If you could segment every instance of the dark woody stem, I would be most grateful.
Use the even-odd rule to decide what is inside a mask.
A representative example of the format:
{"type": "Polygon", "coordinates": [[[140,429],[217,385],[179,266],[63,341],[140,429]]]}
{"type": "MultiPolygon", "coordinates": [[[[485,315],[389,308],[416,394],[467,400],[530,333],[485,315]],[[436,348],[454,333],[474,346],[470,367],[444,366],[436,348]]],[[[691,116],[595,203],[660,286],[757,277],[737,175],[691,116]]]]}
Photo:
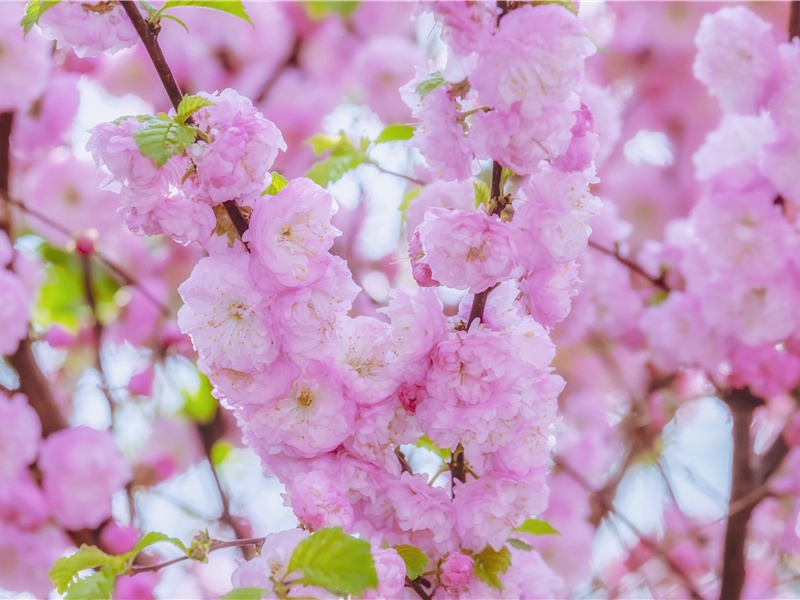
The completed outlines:
{"type": "MultiPolygon", "coordinates": [[[[140,37],[173,106],[176,110],[183,97],[183,94],[172,73],[158,42],[159,26],[153,24],[146,21],[133,1],[122,1],[120,3],[140,37]]],[[[223,205],[240,238],[244,235],[248,228],[248,224],[235,202],[231,200],[226,200],[223,205]]]]}

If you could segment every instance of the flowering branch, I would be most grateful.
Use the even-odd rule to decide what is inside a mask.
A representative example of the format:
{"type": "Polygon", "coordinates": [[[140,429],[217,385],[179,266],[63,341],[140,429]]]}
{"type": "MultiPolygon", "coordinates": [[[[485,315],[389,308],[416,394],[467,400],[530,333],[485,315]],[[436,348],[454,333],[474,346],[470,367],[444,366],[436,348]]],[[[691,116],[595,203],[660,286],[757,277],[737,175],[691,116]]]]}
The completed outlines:
{"type": "MultiPolygon", "coordinates": [[[[134,2],[120,2],[143,43],[172,104],[176,110],[183,98],[183,94],[175,79],[158,43],[158,37],[160,26],[146,21],[136,6],[134,2]]],[[[233,200],[226,200],[223,205],[240,238],[244,235],[248,229],[249,225],[236,204],[233,200]]],[[[191,117],[187,119],[187,123],[191,122],[191,117]]]]}
{"type": "MultiPolygon", "coordinates": [[[[230,541],[216,540],[211,540],[207,552],[210,553],[219,550],[229,548],[241,548],[253,546],[257,551],[262,547],[267,537],[258,537],[256,538],[239,539],[230,541]]],[[[133,575],[144,572],[155,572],[172,565],[192,559],[197,560],[198,558],[187,554],[163,562],[150,565],[136,565],[131,568],[129,574],[133,575]]]]}
{"type": "Polygon", "coordinates": [[[666,292],[670,292],[671,288],[666,283],[663,276],[654,277],[647,273],[643,267],[637,263],[621,255],[618,249],[611,250],[597,243],[590,240],[587,245],[592,248],[613,258],[634,273],[648,280],[650,283],[666,292]]]}

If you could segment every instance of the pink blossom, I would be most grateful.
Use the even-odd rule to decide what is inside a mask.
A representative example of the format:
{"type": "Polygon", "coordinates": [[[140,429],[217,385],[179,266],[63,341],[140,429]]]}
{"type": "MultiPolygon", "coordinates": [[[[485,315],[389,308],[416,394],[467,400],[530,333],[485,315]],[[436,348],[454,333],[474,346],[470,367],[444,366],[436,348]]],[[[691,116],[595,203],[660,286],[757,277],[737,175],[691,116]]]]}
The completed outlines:
{"type": "Polygon", "coordinates": [[[280,150],[286,150],[286,144],[278,128],[255,108],[250,100],[230,88],[218,93],[199,93],[215,104],[204,108],[194,115],[195,124],[211,138],[209,142],[199,141],[187,150],[195,165],[198,180],[213,204],[219,204],[227,200],[256,198],[270,182],[269,172],[280,150]]]}
{"type": "Polygon", "coordinates": [[[262,445],[269,447],[271,454],[282,453],[307,458],[313,458],[336,448],[350,435],[356,407],[343,396],[341,382],[336,373],[329,365],[319,362],[310,362],[303,370],[287,361],[277,364],[273,370],[271,389],[264,389],[261,403],[245,405],[244,409],[249,428],[262,445]]]}
{"type": "Polygon", "coordinates": [[[409,366],[420,364],[445,334],[445,318],[441,301],[431,289],[417,289],[414,295],[406,291],[398,290],[394,292],[394,296],[387,307],[380,310],[390,318],[392,331],[391,337],[394,345],[386,360],[409,366]]]}
{"type": "Polygon", "coordinates": [[[160,574],[151,572],[140,573],[135,576],[123,576],[116,578],[114,588],[114,598],[120,600],[156,600],[155,588],[160,579],[160,574]]]}
{"type": "Polygon", "coordinates": [[[458,56],[463,57],[475,52],[480,52],[484,43],[489,39],[497,18],[497,8],[493,4],[481,2],[461,1],[442,2],[434,1],[428,3],[424,6],[433,11],[435,15],[442,17],[444,24],[442,36],[448,47],[458,56]]]}
{"type": "Polygon", "coordinates": [[[372,37],[360,46],[353,60],[353,77],[363,92],[365,104],[376,113],[384,123],[407,122],[409,115],[409,110],[401,98],[397,89],[414,76],[414,66],[424,63],[425,57],[421,49],[408,38],[394,35],[372,37]]]}
{"type": "MultiPolygon", "coordinates": [[[[267,535],[265,542],[259,555],[249,561],[242,561],[240,565],[232,575],[232,583],[234,588],[255,587],[272,590],[275,581],[281,581],[288,575],[287,570],[288,564],[294,550],[301,541],[308,537],[309,532],[298,529],[291,529],[267,535]]],[[[292,594],[297,593],[297,589],[293,588],[292,594]]]]}
{"type": "Polygon", "coordinates": [[[425,253],[424,261],[430,266],[432,276],[443,285],[457,289],[466,289],[471,293],[481,292],[504,280],[513,278],[519,274],[516,258],[518,252],[511,227],[498,219],[485,213],[433,208],[426,213],[425,218],[419,228],[421,244],[425,253]]]}
{"type": "Polygon", "coordinates": [[[3,480],[0,484],[0,523],[4,523],[26,531],[35,531],[49,521],[50,511],[41,489],[32,479],[30,471],[26,469],[22,469],[17,472],[15,479],[3,480]]]}
{"type": "Polygon", "coordinates": [[[282,285],[289,287],[298,287],[311,284],[321,277],[328,265],[324,254],[331,248],[334,238],[341,233],[331,225],[331,216],[335,213],[333,196],[307,178],[294,179],[274,197],[266,197],[257,202],[251,216],[250,227],[243,239],[250,243],[256,259],[253,263],[254,275],[258,275],[265,270],[275,276],[282,285]]]}
{"type": "Polygon", "coordinates": [[[34,532],[24,531],[0,522],[0,555],[4,556],[0,564],[0,587],[6,590],[29,593],[40,598],[47,598],[52,591],[53,586],[47,575],[56,560],[71,547],[71,543],[62,531],[56,527],[46,527],[34,532]]]}
{"type": "Polygon", "coordinates": [[[427,553],[444,553],[455,549],[453,522],[453,509],[448,493],[444,488],[429,486],[425,475],[413,475],[403,472],[399,478],[394,478],[387,483],[386,498],[391,504],[398,529],[409,537],[402,543],[410,543],[421,548],[427,553]]]}
{"type": "Polygon", "coordinates": [[[123,554],[132,550],[140,538],[139,531],[134,527],[121,525],[115,521],[110,521],[102,530],[100,534],[100,540],[107,552],[115,554],[123,554]]]}
{"type": "Polygon", "coordinates": [[[355,318],[343,317],[338,322],[338,339],[336,362],[343,377],[348,397],[360,404],[375,404],[387,398],[395,391],[396,379],[387,355],[392,347],[391,328],[386,322],[370,317],[360,316],[355,318]]]}
{"type": "Polygon", "coordinates": [[[159,231],[185,246],[192,242],[203,242],[211,236],[217,224],[217,220],[212,208],[208,204],[190,199],[181,194],[177,194],[163,199],[152,211],[152,218],[158,225],[159,231]]]}
{"type": "Polygon", "coordinates": [[[373,545],[371,552],[374,560],[378,578],[378,585],[377,590],[367,590],[364,596],[365,599],[377,598],[400,598],[405,584],[406,567],[405,563],[396,550],[392,548],[378,548],[373,545]]]}
{"type": "Polygon", "coordinates": [[[111,498],[131,479],[131,469],[120,454],[110,433],[81,426],[60,431],[49,436],[42,444],[38,463],[43,475],[43,487],[54,516],[65,527],[72,530],[96,527],[111,515],[111,498]]]}
{"type": "Polygon", "coordinates": [[[353,524],[353,509],[350,503],[333,481],[327,474],[318,470],[303,474],[297,475],[292,481],[288,492],[285,496],[286,504],[291,506],[300,523],[313,530],[329,527],[340,527],[349,532],[353,524]]]}
{"type": "Polygon", "coordinates": [[[56,40],[60,48],[72,48],[79,57],[95,56],[106,51],[112,54],[136,44],[139,38],[137,33],[120,4],[98,1],[60,2],[42,13],[38,23],[46,37],[56,40]]]}
{"type": "Polygon", "coordinates": [[[23,7],[15,2],[4,5],[0,5],[0,68],[0,87],[3,91],[0,100],[0,112],[15,111],[26,111],[32,102],[42,94],[46,87],[52,64],[51,44],[34,30],[26,37],[18,23],[23,14],[23,7]]]}
{"type": "Polygon", "coordinates": [[[574,263],[568,263],[563,265],[546,267],[532,270],[525,274],[519,283],[520,294],[520,303],[528,313],[539,323],[547,328],[551,328],[565,319],[570,312],[572,299],[578,292],[577,286],[580,281],[578,271],[578,266],[574,263]]]}
{"type": "Polygon", "coordinates": [[[472,578],[473,574],[474,562],[473,558],[460,552],[456,552],[448,555],[441,564],[438,576],[439,580],[445,588],[452,592],[458,592],[467,586],[472,578]]]}
{"type": "Polygon", "coordinates": [[[21,394],[16,394],[9,399],[0,392],[0,483],[8,483],[16,478],[20,470],[33,462],[37,455],[42,431],[40,420],[33,408],[29,405],[25,396],[21,394]]]}
{"type": "Polygon", "coordinates": [[[411,201],[405,213],[406,226],[410,237],[423,221],[426,212],[433,207],[458,209],[464,211],[474,211],[474,188],[470,181],[441,181],[437,180],[422,187],[418,196],[411,201]]]}
{"type": "Polygon", "coordinates": [[[781,44],[778,49],[780,58],[779,73],[776,78],[777,82],[777,90],[769,97],[768,106],[771,117],[786,131],[795,133],[800,130],[800,70],[797,69],[797,65],[800,60],[800,40],[794,38],[790,44],[781,44]]]}
{"type": "Polygon", "coordinates": [[[703,17],[695,39],[698,51],[694,66],[695,76],[707,86],[711,94],[718,98],[723,109],[727,111],[754,115],[763,106],[780,62],[777,45],[771,31],[771,26],[745,7],[728,7],[703,17]]]}
{"type": "Polygon", "coordinates": [[[553,106],[566,100],[578,87],[582,81],[584,59],[596,52],[593,43],[584,36],[582,27],[576,16],[563,7],[556,5],[525,6],[506,14],[494,36],[481,49],[471,81],[482,102],[505,113],[517,105],[527,118],[540,118],[543,106],[553,106]]]}
{"type": "Polygon", "coordinates": [[[208,365],[247,371],[267,365],[275,360],[278,351],[264,297],[255,286],[248,269],[250,258],[245,252],[210,256],[200,260],[188,280],[179,287],[179,292],[185,303],[178,312],[178,322],[182,331],[191,335],[193,343],[203,361],[208,365]]]}
{"type": "Polygon", "coordinates": [[[693,157],[698,179],[706,181],[721,173],[729,186],[732,178],[744,182],[753,178],[763,147],[777,139],[779,133],[767,112],[757,116],[730,114],[724,115],[721,125],[707,136],[703,145],[693,157]]]}
{"type": "MultiPolygon", "coordinates": [[[[61,73],[50,78],[42,95],[31,110],[16,112],[12,133],[12,144],[17,152],[32,158],[34,153],[51,149],[63,141],[68,132],[79,106],[80,96],[77,84],[79,77],[73,73],[61,73]]],[[[31,33],[25,43],[30,41],[31,33]]],[[[0,66],[0,73],[4,72],[0,66]]]]}
{"type": "Polygon", "coordinates": [[[28,322],[30,310],[31,295],[21,278],[14,272],[4,269],[0,269],[0,288],[3,292],[3,301],[0,305],[0,331],[4,332],[0,338],[0,355],[10,355],[16,352],[20,341],[26,337],[28,332],[28,322]]]}

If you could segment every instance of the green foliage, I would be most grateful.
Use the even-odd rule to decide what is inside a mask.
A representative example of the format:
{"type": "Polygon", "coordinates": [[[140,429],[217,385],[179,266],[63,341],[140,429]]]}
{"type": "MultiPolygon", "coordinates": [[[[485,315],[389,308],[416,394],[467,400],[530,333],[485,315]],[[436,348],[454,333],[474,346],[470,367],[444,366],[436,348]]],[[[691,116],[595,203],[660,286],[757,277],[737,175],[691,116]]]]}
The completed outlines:
{"type": "Polygon", "coordinates": [[[511,564],[511,553],[505,546],[499,551],[495,551],[491,546],[487,546],[482,552],[474,556],[474,565],[473,570],[476,576],[482,581],[488,585],[498,590],[502,591],[502,585],[500,581],[499,576],[506,572],[511,564]]]}
{"type": "Polygon", "coordinates": [[[438,71],[431,74],[423,80],[416,86],[415,90],[418,95],[423,98],[433,91],[443,86],[447,83],[444,78],[441,72],[438,71]]]}
{"type": "Polygon", "coordinates": [[[32,30],[33,26],[37,24],[39,19],[44,12],[58,3],[60,0],[29,0],[25,7],[24,15],[19,24],[23,27],[23,30],[26,35],[32,30]]]}
{"type": "MultiPolygon", "coordinates": [[[[37,249],[46,266],[45,277],[33,307],[32,317],[34,322],[45,327],[57,323],[73,330],[78,328],[82,319],[88,317],[90,310],[86,301],[82,260],[88,260],[47,243],[41,243],[37,249]]],[[[115,294],[119,289],[119,283],[97,264],[93,260],[90,266],[93,286],[93,292],[98,312],[101,318],[108,315],[116,310],[115,294]]]]}
{"type": "Polygon", "coordinates": [[[360,596],[366,589],[375,589],[378,583],[376,571],[370,548],[369,542],[348,535],[339,527],[318,530],[299,543],[292,554],[287,569],[287,573],[302,572],[304,576],[296,583],[324,588],[336,594],[360,596]]]}
{"type": "Polygon", "coordinates": [[[65,600],[103,600],[111,598],[117,574],[112,570],[108,568],[104,568],[99,571],[92,574],[86,577],[79,579],[70,585],[64,597],[65,600]]]}
{"type": "Polygon", "coordinates": [[[323,19],[332,14],[335,14],[345,18],[349,17],[353,14],[360,4],[359,0],[307,0],[304,2],[307,14],[312,18],[319,20],[323,19]]]}
{"type": "Polygon", "coordinates": [[[414,443],[415,447],[424,448],[437,454],[441,459],[446,461],[450,459],[451,453],[449,449],[444,449],[439,447],[427,436],[424,435],[414,443]]]}
{"type": "Polygon", "coordinates": [[[216,10],[224,12],[242,19],[252,26],[254,25],[248,14],[242,1],[240,0],[168,0],[160,10],[156,13],[155,18],[158,18],[161,14],[170,9],[177,7],[189,6],[216,10]]]}
{"type": "Polygon", "coordinates": [[[320,134],[314,136],[307,141],[317,156],[329,151],[330,155],[326,158],[318,162],[307,172],[305,176],[324,188],[330,183],[338,180],[346,173],[369,161],[366,149],[369,144],[369,140],[363,141],[358,148],[343,132],[335,136],[320,134]]]}
{"type": "Polygon", "coordinates": [[[376,144],[397,141],[403,141],[411,139],[414,134],[415,128],[409,125],[403,124],[391,124],[386,127],[378,136],[375,141],[376,144]]]}
{"type": "Polygon", "coordinates": [[[646,302],[646,306],[651,307],[660,305],[668,299],[669,295],[669,291],[660,289],[647,298],[646,302]]]}
{"type": "Polygon", "coordinates": [[[175,546],[184,553],[186,553],[187,549],[181,540],[177,538],[166,536],[168,535],[158,532],[149,532],[143,536],[143,537],[128,554],[124,555],[127,558],[135,558],[136,555],[144,549],[156,543],[163,542],[167,542],[175,546]]]}
{"type": "Polygon", "coordinates": [[[526,521],[512,531],[526,533],[536,536],[549,535],[560,535],[560,532],[552,526],[549,522],[536,519],[527,519],[526,521]]]}
{"type": "Polygon", "coordinates": [[[218,466],[222,464],[229,455],[234,447],[231,443],[224,440],[218,440],[213,446],[210,453],[210,458],[213,465],[218,466]]]}
{"type": "Polygon", "coordinates": [[[161,168],[172,156],[181,154],[196,140],[196,129],[184,123],[175,120],[164,113],[153,116],[137,117],[146,124],[138,131],[133,136],[141,153],[151,158],[161,168]]]}
{"type": "Polygon", "coordinates": [[[521,540],[512,538],[506,542],[511,546],[516,549],[523,551],[529,551],[534,550],[532,546],[521,540]]]}
{"type": "Polygon", "coordinates": [[[175,120],[179,123],[183,124],[188,119],[201,109],[208,106],[214,106],[215,103],[203,97],[195,95],[185,95],[182,99],[177,108],[175,120]]]}
{"type": "Polygon", "coordinates": [[[474,205],[476,209],[483,205],[488,206],[491,196],[491,192],[489,186],[482,182],[473,182],[474,192],[474,205]]]}
{"type": "Polygon", "coordinates": [[[405,221],[406,215],[408,208],[413,200],[418,197],[423,187],[415,187],[408,190],[404,195],[400,205],[397,209],[400,211],[402,220],[405,221]]]}
{"type": "Polygon", "coordinates": [[[83,543],[77,552],[67,557],[63,557],[56,560],[48,575],[58,593],[63,594],[73,585],[80,571],[103,567],[110,564],[112,557],[95,546],[89,546],[83,543]]]}
{"type": "Polygon", "coordinates": [[[195,390],[182,390],[184,405],[181,411],[197,423],[203,424],[208,423],[215,417],[218,406],[216,399],[212,395],[212,387],[207,376],[198,371],[199,387],[195,390]]]}
{"type": "Polygon", "coordinates": [[[284,176],[277,172],[273,171],[271,174],[272,179],[270,184],[267,188],[261,195],[269,195],[273,196],[280,192],[284,188],[288,185],[288,182],[284,176]]]}
{"type": "Polygon", "coordinates": [[[393,547],[404,561],[406,568],[406,576],[410,579],[416,579],[424,572],[428,562],[428,558],[424,552],[416,546],[410,545],[398,545],[393,547]]]}
{"type": "Polygon", "coordinates": [[[263,588],[253,587],[246,587],[244,588],[240,588],[234,589],[219,598],[222,600],[259,600],[270,591],[263,588]]]}

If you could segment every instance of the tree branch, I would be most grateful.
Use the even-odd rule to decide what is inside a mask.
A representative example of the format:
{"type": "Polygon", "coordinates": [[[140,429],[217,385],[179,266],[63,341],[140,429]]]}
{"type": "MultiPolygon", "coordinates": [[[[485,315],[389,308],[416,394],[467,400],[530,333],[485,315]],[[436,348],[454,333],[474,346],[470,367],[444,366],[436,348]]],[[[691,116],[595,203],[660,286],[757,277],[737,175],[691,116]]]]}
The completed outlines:
{"type": "MultiPolygon", "coordinates": [[[[733,456],[731,468],[731,489],[729,503],[729,510],[751,493],[754,488],[754,473],[751,461],[752,438],[750,430],[755,409],[764,403],[746,389],[733,391],[725,395],[723,399],[730,409],[733,423],[733,456]]],[[[747,537],[747,526],[756,504],[749,504],[735,512],[729,511],[725,536],[720,595],[721,599],[740,599],[745,580],[746,570],[745,548],[747,537]]]]}
{"type": "MultiPolygon", "coordinates": [[[[13,112],[4,112],[0,114],[0,194],[4,197],[8,197],[10,174],[10,137],[14,114],[13,112]]],[[[0,230],[4,231],[10,238],[11,231],[10,211],[7,206],[0,208],[0,230]]]]}
{"type": "Polygon", "coordinates": [[[664,280],[663,276],[655,278],[648,273],[637,263],[620,255],[618,250],[612,250],[600,245],[590,240],[588,246],[613,258],[634,273],[649,281],[650,283],[668,293],[671,289],[664,280]]]}
{"type": "Polygon", "coordinates": [[[800,35],[800,2],[797,0],[790,1],[790,11],[789,24],[788,28],[790,41],[795,37],[800,35]]]}

